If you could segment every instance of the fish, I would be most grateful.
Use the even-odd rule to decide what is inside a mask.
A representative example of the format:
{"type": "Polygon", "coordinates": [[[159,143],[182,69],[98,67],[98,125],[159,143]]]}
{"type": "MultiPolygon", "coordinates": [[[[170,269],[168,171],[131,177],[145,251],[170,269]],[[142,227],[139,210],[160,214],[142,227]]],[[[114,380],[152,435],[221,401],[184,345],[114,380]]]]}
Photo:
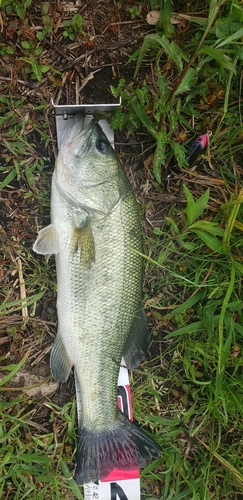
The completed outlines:
{"type": "Polygon", "coordinates": [[[100,126],[94,119],[84,127],[84,114],[77,113],[64,133],[52,179],[51,196],[51,223],[40,231],[33,247],[36,253],[46,255],[55,254],[57,277],[57,301],[58,329],[50,356],[50,367],[54,380],[66,382],[74,366],[79,436],[77,441],[75,480],[80,485],[104,478],[114,469],[129,470],[144,466],[151,460],[160,456],[163,451],[153,438],[128,419],[119,409],[117,403],[117,384],[122,355],[128,368],[136,368],[146,357],[148,342],[148,328],[142,302],[143,261],[142,231],[138,205],[128,178],[118,157],[100,126]]]}

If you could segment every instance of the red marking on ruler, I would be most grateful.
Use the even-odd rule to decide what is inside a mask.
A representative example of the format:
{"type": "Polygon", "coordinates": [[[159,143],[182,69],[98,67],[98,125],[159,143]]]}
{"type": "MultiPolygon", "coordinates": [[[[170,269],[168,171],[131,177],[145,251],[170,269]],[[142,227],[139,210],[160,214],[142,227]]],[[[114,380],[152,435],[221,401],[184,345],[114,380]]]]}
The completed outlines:
{"type": "MultiPolygon", "coordinates": [[[[117,469],[113,469],[106,477],[101,480],[101,482],[115,482],[121,480],[135,479],[139,478],[139,470],[140,469],[136,468],[135,469],[126,471],[117,469]]],[[[126,410],[128,410],[124,413],[128,412],[129,420],[133,420],[132,410],[131,397],[130,385],[122,385],[118,387],[123,388],[126,396],[126,401],[123,401],[123,397],[120,395],[118,395],[118,406],[123,413],[126,405],[127,406],[126,410]]]]}

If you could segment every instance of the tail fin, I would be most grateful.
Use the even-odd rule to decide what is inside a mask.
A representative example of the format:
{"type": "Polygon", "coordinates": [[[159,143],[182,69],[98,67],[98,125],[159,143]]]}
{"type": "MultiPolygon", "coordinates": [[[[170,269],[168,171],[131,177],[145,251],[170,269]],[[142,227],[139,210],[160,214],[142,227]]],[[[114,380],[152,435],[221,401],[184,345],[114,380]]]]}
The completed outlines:
{"type": "Polygon", "coordinates": [[[158,458],[162,453],[160,447],[146,434],[134,424],[128,420],[124,414],[120,413],[115,429],[99,431],[96,429],[92,430],[81,427],[78,442],[76,457],[75,481],[79,484],[91,482],[104,478],[115,468],[122,470],[131,470],[139,467],[143,467],[154,458],[158,458]]]}

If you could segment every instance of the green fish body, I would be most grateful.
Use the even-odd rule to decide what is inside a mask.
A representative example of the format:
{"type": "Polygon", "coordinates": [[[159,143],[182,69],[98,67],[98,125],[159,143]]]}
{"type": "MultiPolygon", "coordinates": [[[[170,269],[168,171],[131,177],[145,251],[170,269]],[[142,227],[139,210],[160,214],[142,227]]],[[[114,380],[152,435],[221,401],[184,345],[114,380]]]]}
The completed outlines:
{"type": "Polygon", "coordinates": [[[120,364],[123,354],[129,367],[137,367],[145,357],[148,341],[146,319],[141,304],[143,263],[141,255],[142,249],[141,225],[137,204],[128,179],[116,154],[98,123],[93,120],[84,129],[84,116],[76,115],[64,134],[52,180],[51,209],[51,225],[41,230],[33,247],[36,252],[42,254],[56,254],[56,262],[58,293],[57,297],[58,331],[52,350],[50,363],[53,377],[62,382],[66,382],[73,366],[75,375],[79,432],[77,449],[75,478],[78,484],[103,478],[114,468],[127,470],[146,465],[147,461],[160,455],[160,449],[154,441],[121,413],[117,405],[117,383],[120,364]]]}

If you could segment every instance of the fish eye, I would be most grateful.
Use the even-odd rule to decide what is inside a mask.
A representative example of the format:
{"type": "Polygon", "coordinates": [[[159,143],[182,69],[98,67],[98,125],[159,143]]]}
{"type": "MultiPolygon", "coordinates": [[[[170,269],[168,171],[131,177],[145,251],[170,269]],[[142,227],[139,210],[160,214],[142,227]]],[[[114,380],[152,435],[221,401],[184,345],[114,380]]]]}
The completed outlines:
{"type": "Polygon", "coordinates": [[[107,152],[109,146],[109,142],[107,140],[103,139],[98,139],[96,143],[96,146],[98,150],[102,153],[106,153],[106,150],[107,152]]]}

